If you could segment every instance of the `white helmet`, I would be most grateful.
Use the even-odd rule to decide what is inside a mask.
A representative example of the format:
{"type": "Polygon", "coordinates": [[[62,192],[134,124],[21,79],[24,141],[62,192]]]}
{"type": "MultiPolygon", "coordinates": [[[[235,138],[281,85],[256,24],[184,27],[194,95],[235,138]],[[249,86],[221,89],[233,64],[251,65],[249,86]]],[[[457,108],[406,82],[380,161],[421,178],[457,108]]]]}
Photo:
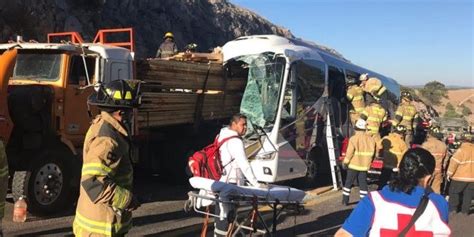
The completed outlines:
{"type": "Polygon", "coordinates": [[[367,126],[367,122],[366,121],[362,119],[358,119],[355,124],[355,127],[362,130],[366,130],[367,126]]]}
{"type": "Polygon", "coordinates": [[[364,81],[368,80],[368,73],[364,73],[360,75],[359,78],[360,81],[364,81]]]}

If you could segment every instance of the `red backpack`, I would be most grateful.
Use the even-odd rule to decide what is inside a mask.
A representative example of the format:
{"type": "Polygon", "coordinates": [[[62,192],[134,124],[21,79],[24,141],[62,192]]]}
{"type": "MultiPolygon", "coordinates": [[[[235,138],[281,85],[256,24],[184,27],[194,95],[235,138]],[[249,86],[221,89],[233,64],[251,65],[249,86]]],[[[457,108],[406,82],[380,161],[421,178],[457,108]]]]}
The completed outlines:
{"type": "Polygon", "coordinates": [[[224,143],[230,139],[235,138],[241,138],[238,136],[233,136],[225,138],[220,142],[218,142],[218,135],[212,144],[209,145],[199,151],[195,152],[192,156],[188,158],[188,165],[194,177],[202,177],[211,179],[215,180],[219,180],[223,173],[223,168],[219,151],[219,149],[224,143]]]}

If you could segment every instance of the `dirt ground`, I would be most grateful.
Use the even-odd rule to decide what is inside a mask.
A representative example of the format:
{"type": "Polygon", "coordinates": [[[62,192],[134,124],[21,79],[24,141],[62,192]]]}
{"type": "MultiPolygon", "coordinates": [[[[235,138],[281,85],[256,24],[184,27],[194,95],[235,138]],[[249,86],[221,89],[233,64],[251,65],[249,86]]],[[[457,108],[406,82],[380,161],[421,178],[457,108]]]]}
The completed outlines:
{"type": "MultiPolygon", "coordinates": [[[[450,103],[456,108],[457,112],[461,114],[461,108],[460,104],[462,101],[464,105],[465,105],[474,113],[474,89],[454,89],[448,91],[448,98],[442,100],[442,101],[441,105],[437,106],[435,106],[435,108],[439,113],[444,114],[446,105],[448,102],[450,103]]],[[[467,121],[472,125],[474,125],[474,114],[471,114],[470,116],[466,117],[467,121]]]]}

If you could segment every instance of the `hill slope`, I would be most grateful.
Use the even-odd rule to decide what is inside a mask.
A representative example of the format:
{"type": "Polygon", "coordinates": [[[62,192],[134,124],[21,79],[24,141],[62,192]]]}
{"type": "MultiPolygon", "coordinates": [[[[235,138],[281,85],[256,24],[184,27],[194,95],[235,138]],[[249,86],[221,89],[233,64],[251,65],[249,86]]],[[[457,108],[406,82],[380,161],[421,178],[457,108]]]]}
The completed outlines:
{"type": "Polygon", "coordinates": [[[72,0],[17,0],[13,1],[0,1],[0,42],[5,42],[16,34],[23,35],[26,40],[35,39],[43,43],[46,39],[46,34],[50,32],[75,31],[80,32],[86,41],[91,41],[98,29],[107,28],[134,27],[135,31],[137,51],[138,57],[149,57],[154,55],[161,42],[165,32],[170,31],[174,33],[178,47],[182,48],[189,43],[197,43],[201,51],[223,44],[228,41],[244,35],[257,34],[275,34],[289,37],[293,37],[289,30],[277,26],[252,12],[234,5],[225,0],[72,0]]]}

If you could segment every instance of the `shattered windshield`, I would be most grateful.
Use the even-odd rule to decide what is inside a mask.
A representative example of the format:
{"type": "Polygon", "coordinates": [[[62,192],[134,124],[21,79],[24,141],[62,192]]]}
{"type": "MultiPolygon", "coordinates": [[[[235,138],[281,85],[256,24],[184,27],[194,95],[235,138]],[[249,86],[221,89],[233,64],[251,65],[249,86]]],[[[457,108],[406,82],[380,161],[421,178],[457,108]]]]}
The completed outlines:
{"type": "Polygon", "coordinates": [[[61,54],[18,54],[13,76],[13,80],[29,80],[52,81],[56,81],[59,79],[61,60],[61,54]]]}
{"type": "Polygon", "coordinates": [[[248,80],[242,100],[240,108],[241,113],[246,114],[253,124],[261,127],[265,127],[274,123],[278,106],[282,78],[284,73],[286,59],[282,57],[278,57],[272,53],[261,53],[263,54],[245,56],[239,59],[246,62],[249,68],[248,75],[248,80]]]}

